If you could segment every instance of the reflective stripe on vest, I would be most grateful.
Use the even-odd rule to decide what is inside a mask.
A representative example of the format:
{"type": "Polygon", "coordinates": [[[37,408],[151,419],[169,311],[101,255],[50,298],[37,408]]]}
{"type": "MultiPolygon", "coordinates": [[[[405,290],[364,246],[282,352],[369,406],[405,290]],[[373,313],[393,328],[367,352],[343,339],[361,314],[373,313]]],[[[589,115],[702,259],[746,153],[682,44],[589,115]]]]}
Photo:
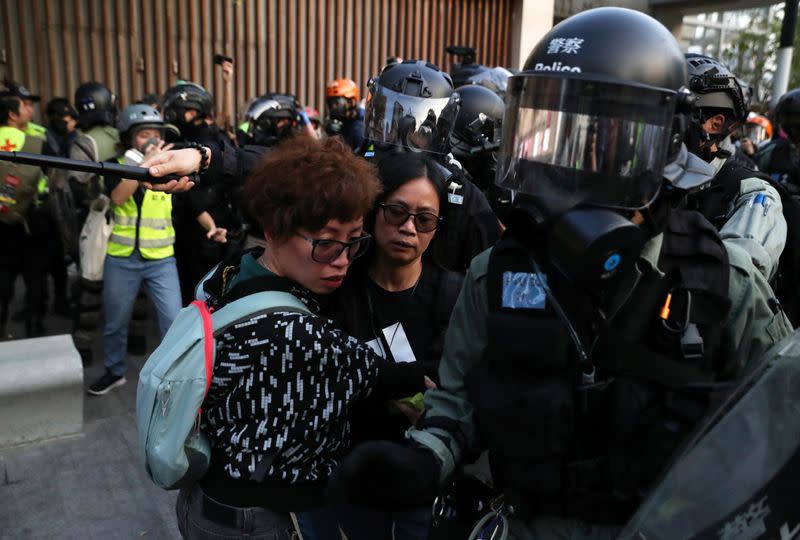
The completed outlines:
{"type": "Polygon", "coordinates": [[[139,221],[138,232],[138,247],[143,259],[161,259],[174,255],[174,247],[175,234],[172,222],[172,195],[146,190],[144,196],[140,210],[138,210],[134,196],[129,197],[123,205],[113,205],[114,225],[108,244],[107,253],[112,256],[121,257],[127,257],[131,255],[137,242],[137,216],[139,221]]]}

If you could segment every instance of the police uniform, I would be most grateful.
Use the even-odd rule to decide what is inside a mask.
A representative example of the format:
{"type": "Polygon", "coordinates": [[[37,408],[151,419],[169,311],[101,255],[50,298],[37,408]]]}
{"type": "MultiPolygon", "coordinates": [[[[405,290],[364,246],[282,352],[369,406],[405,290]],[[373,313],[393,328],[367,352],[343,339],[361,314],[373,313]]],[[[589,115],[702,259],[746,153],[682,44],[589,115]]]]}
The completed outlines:
{"type": "MultiPolygon", "coordinates": [[[[486,283],[489,278],[489,262],[492,250],[488,250],[474,260],[466,276],[465,283],[452,315],[440,366],[441,390],[430,390],[425,397],[427,426],[410,429],[408,438],[433,451],[442,465],[441,478],[449,477],[468,450],[473,449],[479,440],[485,441],[488,435],[479,422],[483,412],[475,410],[474,391],[469,389],[467,381],[481,370],[490,341],[490,295],[503,294],[503,290],[490,290],[486,283]]],[[[739,246],[725,242],[729,271],[728,297],[733,301],[722,326],[716,370],[721,380],[733,380],[749,369],[770,346],[791,332],[791,326],[781,311],[774,308],[774,295],[764,277],[752,264],[750,255],[739,246]]],[[[537,351],[552,351],[566,345],[552,343],[554,334],[543,332],[541,327],[538,332],[521,335],[504,334],[497,337],[529,352],[528,362],[537,362],[537,351]]],[[[584,526],[578,522],[537,516],[523,523],[514,524],[512,529],[539,530],[544,526],[552,534],[566,530],[578,530],[584,526]]],[[[509,420],[509,426],[496,425],[491,433],[505,429],[519,438],[520,429],[533,429],[536,423],[532,418],[552,411],[523,410],[519,407],[525,400],[516,403],[516,418],[509,420]]],[[[660,274],[658,259],[662,250],[663,236],[657,236],[650,241],[640,257],[638,266],[646,273],[660,274]]],[[[635,292],[621,286],[618,298],[610,303],[619,305],[614,311],[623,311],[644,300],[635,292]]],[[[544,312],[551,308],[545,290],[533,285],[531,309],[544,312]]],[[[529,452],[521,446],[507,451],[516,454],[529,452]]],[[[533,432],[544,437],[546,430],[533,432]]],[[[522,385],[521,373],[517,373],[517,379],[522,385]]],[[[522,534],[518,538],[537,538],[522,534]]],[[[651,319],[656,319],[659,314],[654,312],[651,319]]],[[[509,479],[496,479],[501,483],[509,479]]]]}
{"type": "Polygon", "coordinates": [[[714,167],[715,176],[710,185],[695,195],[691,204],[719,228],[722,238],[741,245],[751,255],[754,264],[769,281],[774,276],[782,253],[786,244],[787,226],[780,194],[767,178],[738,161],[734,155],[735,147],[728,136],[717,145],[720,150],[710,163],[714,167]]]}

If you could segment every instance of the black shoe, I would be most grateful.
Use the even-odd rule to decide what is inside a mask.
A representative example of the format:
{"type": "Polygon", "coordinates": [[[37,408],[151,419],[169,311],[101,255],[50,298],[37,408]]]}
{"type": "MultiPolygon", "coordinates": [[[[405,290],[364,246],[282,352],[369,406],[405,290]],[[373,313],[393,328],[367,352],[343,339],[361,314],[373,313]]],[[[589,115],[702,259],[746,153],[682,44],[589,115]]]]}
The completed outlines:
{"type": "Polygon", "coordinates": [[[110,371],[106,370],[105,374],[87,389],[87,392],[92,395],[104,395],[114,388],[125,384],[126,380],[124,376],[113,375],[110,371]]]}

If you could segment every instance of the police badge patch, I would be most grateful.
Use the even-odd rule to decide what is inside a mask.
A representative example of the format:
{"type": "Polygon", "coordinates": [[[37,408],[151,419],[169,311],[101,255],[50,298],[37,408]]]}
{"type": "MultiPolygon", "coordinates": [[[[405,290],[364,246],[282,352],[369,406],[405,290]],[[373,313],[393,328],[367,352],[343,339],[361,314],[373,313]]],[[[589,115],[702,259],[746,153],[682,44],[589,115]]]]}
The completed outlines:
{"type": "Polygon", "coordinates": [[[546,305],[546,293],[545,289],[546,281],[546,276],[540,276],[534,273],[516,272],[503,272],[502,307],[512,309],[545,309],[546,305]]]}

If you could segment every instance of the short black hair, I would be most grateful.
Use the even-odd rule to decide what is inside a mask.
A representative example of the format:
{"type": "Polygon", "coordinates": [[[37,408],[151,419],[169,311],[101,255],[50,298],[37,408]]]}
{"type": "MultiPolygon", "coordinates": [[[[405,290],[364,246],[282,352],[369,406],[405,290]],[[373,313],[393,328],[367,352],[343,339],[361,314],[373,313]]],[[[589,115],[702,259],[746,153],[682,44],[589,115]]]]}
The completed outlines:
{"type": "Polygon", "coordinates": [[[0,125],[4,126],[8,125],[11,111],[12,112],[18,115],[21,102],[19,97],[5,93],[0,94],[0,125]]]}

